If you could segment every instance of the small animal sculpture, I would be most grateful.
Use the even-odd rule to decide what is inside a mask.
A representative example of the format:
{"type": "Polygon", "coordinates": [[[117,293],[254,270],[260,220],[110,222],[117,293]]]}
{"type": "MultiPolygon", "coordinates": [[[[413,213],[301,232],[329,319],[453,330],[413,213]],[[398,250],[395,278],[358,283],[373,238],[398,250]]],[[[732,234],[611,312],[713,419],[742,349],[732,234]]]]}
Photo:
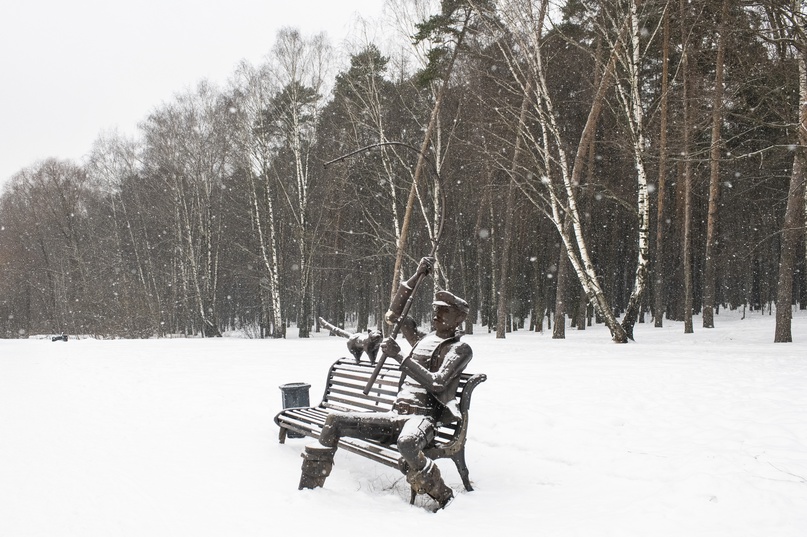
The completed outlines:
{"type": "Polygon", "coordinates": [[[360,363],[362,354],[366,353],[372,365],[375,365],[378,352],[384,335],[378,329],[368,329],[367,333],[358,332],[352,334],[327,322],[324,318],[319,317],[320,324],[334,334],[347,339],[347,348],[354,358],[356,363],[360,363]]]}

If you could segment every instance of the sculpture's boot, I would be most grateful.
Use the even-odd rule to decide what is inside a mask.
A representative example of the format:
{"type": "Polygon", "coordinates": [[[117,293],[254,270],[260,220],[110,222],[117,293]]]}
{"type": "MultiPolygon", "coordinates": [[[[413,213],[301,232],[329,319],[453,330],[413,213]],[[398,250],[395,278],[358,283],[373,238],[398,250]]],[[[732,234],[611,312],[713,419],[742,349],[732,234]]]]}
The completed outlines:
{"type": "Polygon", "coordinates": [[[410,470],[407,474],[406,478],[413,490],[419,494],[427,494],[439,504],[439,508],[444,508],[453,498],[453,490],[444,483],[439,468],[433,461],[429,460],[421,470],[410,470]]]}
{"type": "Polygon", "coordinates": [[[305,488],[311,489],[323,486],[326,479],[329,476],[333,466],[333,460],[336,449],[319,445],[310,445],[305,447],[305,451],[302,455],[303,461],[300,481],[298,489],[301,490],[305,488]]]}

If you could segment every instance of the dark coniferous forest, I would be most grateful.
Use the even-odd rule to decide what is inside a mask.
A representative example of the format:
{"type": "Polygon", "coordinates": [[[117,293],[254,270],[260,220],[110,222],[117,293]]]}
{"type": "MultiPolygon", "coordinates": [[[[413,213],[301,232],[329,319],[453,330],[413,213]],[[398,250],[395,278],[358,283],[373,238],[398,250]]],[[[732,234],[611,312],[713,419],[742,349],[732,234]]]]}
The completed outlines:
{"type": "MultiPolygon", "coordinates": [[[[393,289],[437,243],[434,285],[467,298],[475,325],[503,337],[511,330],[549,331],[558,339],[598,322],[606,324],[615,342],[631,341],[635,324],[683,321],[685,333],[716,326],[723,308],[777,315],[775,341],[791,341],[791,311],[807,307],[804,180],[807,167],[807,6],[804,0],[442,0],[414,17],[413,1],[387,2],[411,37],[403,47],[367,42],[346,52],[334,49],[324,36],[306,36],[291,28],[279,31],[263,65],[239,64],[225,86],[202,82],[147,113],[135,136],[101,135],[84,163],[50,159],[19,170],[0,196],[0,338],[59,333],[112,337],[217,336],[236,329],[252,337],[285,337],[290,325],[304,338],[317,328],[317,317],[359,330],[380,326],[393,289]]],[[[430,300],[420,299],[412,312],[427,321],[430,300]]]]}

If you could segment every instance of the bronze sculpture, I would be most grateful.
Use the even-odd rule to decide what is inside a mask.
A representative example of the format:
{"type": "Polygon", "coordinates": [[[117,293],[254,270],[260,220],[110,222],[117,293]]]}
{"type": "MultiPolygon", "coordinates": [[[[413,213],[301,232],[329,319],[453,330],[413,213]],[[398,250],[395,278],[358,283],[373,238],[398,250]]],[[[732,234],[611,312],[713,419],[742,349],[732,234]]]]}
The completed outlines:
{"type": "Polygon", "coordinates": [[[453,497],[453,490],[445,484],[436,463],[425,456],[423,449],[433,441],[436,423],[451,423],[461,418],[455,397],[461,374],[472,358],[472,351],[469,345],[460,341],[461,334],[458,330],[467,316],[469,309],[467,302],[447,291],[437,291],[434,302],[433,331],[427,334],[419,330],[411,317],[400,318],[405,304],[420,280],[432,270],[433,258],[422,258],[415,275],[401,285],[386,315],[387,322],[398,322],[402,333],[412,346],[411,352],[405,358],[400,352],[400,347],[391,336],[381,344],[382,354],[399,362],[404,375],[398,395],[391,411],[378,413],[348,412],[334,412],[328,416],[317,444],[310,445],[305,448],[299,489],[321,487],[330,473],[339,438],[343,436],[374,439],[390,444],[395,443],[405,462],[404,473],[414,492],[430,495],[443,509],[453,497]]]}
{"type": "Polygon", "coordinates": [[[346,343],[348,350],[354,358],[356,363],[359,363],[363,353],[366,354],[371,364],[375,365],[378,353],[383,337],[381,331],[376,329],[368,329],[367,333],[357,332],[352,334],[328,322],[321,317],[317,317],[321,325],[333,334],[347,339],[346,343]]]}

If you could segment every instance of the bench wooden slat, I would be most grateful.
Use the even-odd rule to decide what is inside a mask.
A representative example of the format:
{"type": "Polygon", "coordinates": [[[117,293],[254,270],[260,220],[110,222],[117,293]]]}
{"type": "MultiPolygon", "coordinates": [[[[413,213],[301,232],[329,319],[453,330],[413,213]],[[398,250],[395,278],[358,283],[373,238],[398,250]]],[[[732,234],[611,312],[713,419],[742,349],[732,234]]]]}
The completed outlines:
{"type": "Polygon", "coordinates": [[[335,385],[331,387],[330,395],[337,394],[343,396],[362,400],[366,402],[374,402],[377,404],[383,404],[390,405],[396,400],[392,397],[379,395],[372,391],[366,395],[365,395],[360,391],[345,389],[343,387],[335,385]]]}
{"type": "Polygon", "coordinates": [[[394,401],[397,394],[393,395],[392,392],[380,392],[372,389],[366,396],[361,389],[357,390],[347,389],[345,385],[341,383],[334,382],[331,386],[330,393],[337,393],[348,396],[352,396],[358,398],[367,399],[386,404],[391,405],[394,401]]]}
{"type": "Polygon", "coordinates": [[[379,406],[373,403],[367,403],[351,399],[344,397],[338,397],[330,396],[328,400],[330,404],[337,403],[341,403],[349,408],[353,409],[371,411],[385,411],[388,409],[380,409],[379,406]]]}
{"type": "Polygon", "coordinates": [[[387,466],[395,468],[399,467],[399,462],[400,456],[396,451],[390,450],[389,454],[376,453],[369,450],[362,446],[359,446],[351,443],[343,442],[340,440],[339,445],[341,448],[387,466]]]}
{"type": "MultiPolygon", "coordinates": [[[[334,364],[335,369],[362,372],[373,372],[375,369],[375,365],[373,365],[368,362],[362,361],[358,364],[348,360],[346,361],[340,361],[334,364]]],[[[388,374],[399,375],[400,371],[398,364],[392,361],[386,361],[384,365],[381,368],[380,374],[388,374]]]]}
{"type": "Polygon", "coordinates": [[[294,418],[324,425],[327,414],[328,413],[320,410],[314,413],[309,409],[290,409],[290,411],[283,414],[280,419],[284,420],[290,418],[294,418]]]}
{"type": "Polygon", "coordinates": [[[390,404],[394,401],[397,396],[397,388],[394,390],[386,390],[372,389],[366,396],[363,392],[363,389],[357,389],[357,387],[335,382],[331,386],[330,393],[332,393],[337,390],[341,393],[347,395],[352,395],[359,398],[370,398],[382,402],[386,402],[390,404]]]}
{"type": "MultiPolygon", "coordinates": [[[[345,363],[337,364],[333,371],[345,374],[368,375],[373,373],[375,367],[363,361],[361,364],[347,364],[345,363]]],[[[399,371],[397,362],[395,365],[385,364],[379,373],[379,376],[388,377],[401,375],[399,371]]]]}

